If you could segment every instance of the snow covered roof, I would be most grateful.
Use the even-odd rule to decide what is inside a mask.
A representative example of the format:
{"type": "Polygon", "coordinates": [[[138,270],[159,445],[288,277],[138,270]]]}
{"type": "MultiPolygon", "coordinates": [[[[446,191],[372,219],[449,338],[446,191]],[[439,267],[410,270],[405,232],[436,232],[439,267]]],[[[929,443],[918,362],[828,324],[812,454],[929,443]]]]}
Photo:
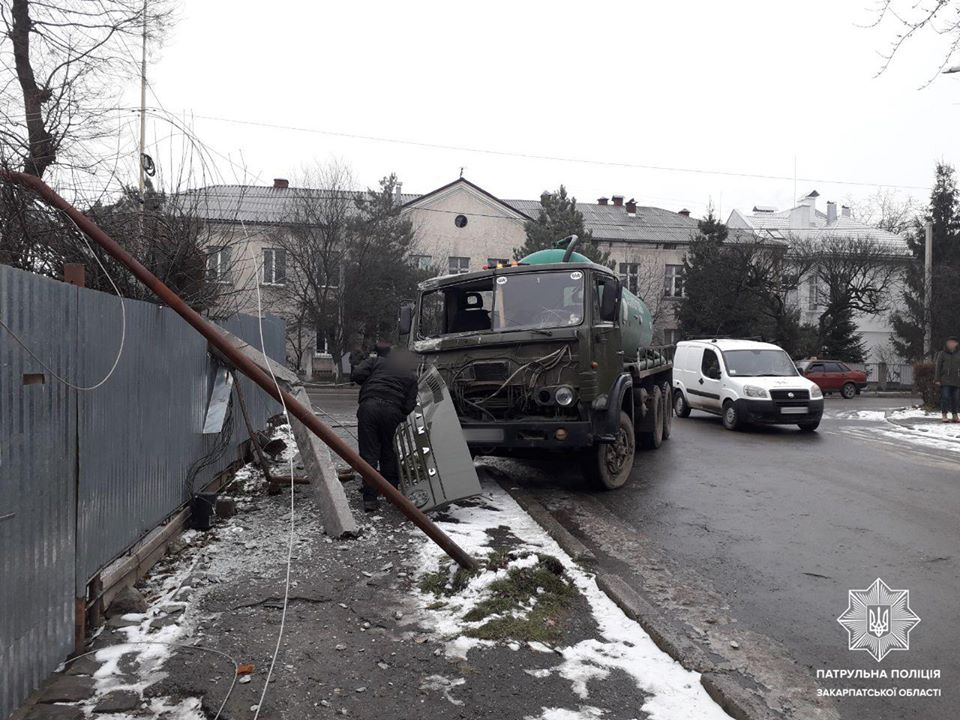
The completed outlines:
{"type": "Polygon", "coordinates": [[[726,223],[732,232],[738,227],[755,232],[761,236],[785,241],[806,239],[847,238],[860,240],[871,239],[885,246],[893,253],[900,254],[908,252],[906,240],[900,235],[865,224],[847,215],[841,214],[832,219],[809,204],[802,204],[788,210],[776,211],[767,207],[755,206],[751,213],[733,210],[726,223]]]}

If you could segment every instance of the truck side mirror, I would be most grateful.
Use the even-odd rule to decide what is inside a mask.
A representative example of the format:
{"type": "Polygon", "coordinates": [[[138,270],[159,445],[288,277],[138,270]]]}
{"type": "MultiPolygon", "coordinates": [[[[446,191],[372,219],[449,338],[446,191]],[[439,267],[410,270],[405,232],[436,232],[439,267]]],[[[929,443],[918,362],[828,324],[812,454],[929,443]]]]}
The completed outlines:
{"type": "Polygon", "coordinates": [[[605,322],[615,322],[617,317],[617,311],[620,292],[620,284],[612,280],[602,283],[602,292],[600,306],[600,319],[605,322]]]}
{"type": "Polygon", "coordinates": [[[413,319],[415,307],[413,303],[406,303],[401,305],[399,311],[398,324],[399,334],[402,336],[409,335],[412,330],[413,319]]]}

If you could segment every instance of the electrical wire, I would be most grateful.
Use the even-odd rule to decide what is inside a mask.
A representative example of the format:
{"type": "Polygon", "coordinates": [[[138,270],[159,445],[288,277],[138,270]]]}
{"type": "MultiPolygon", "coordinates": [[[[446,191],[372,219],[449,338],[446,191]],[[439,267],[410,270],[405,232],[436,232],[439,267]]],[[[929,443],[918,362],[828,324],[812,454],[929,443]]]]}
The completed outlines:
{"type": "Polygon", "coordinates": [[[114,280],[90,245],[86,235],[76,224],[68,214],[62,213],[76,228],[88,250],[106,276],[113,288],[119,300],[121,312],[121,331],[119,348],[113,363],[106,375],[96,384],[88,386],[80,386],[70,382],[61,376],[46,363],[0,318],[0,325],[27,354],[32,358],[54,378],[71,389],[83,392],[88,392],[96,390],[105,384],[114,373],[120,361],[124,350],[126,331],[126,316],[124,299],[114,280]]]}
{"type": "MultiPolygon", "coordinates": [[[[289,457],[290,479],[290,520],[286,574],[282,611],[277,640],[263,688],[252,720],[259,718],[279,653],[284,633],[289,603],[295,532],[295,484],[293,454],[289,457]]],[[[259,281],[255,282],[258,314],[258,323],[262,356],[267,359],[263,329],[263,307],[259,281]]],[[[288,427],[292,426],[281,387],[268,360],[265,364],[277,390],[288,427]]],[[[260,272],[255,258],[252,253],[249,237],[245,224],[241,220],[241,226],[246,237],[246,250],[253,264],[256,279],[260,272]]]]}

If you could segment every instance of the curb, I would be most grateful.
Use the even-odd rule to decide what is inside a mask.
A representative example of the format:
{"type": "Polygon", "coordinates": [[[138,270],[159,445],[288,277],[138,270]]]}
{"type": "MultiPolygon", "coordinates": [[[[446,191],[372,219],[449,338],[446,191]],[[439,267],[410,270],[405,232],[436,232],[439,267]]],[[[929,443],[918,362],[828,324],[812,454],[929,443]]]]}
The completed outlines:
{"type": "MultiPolygon", "coordinates": [[[[749,690],[736,680],[738,673],[721,670],[710,660],[705,651],[672,625],[665,615],[644,599],[618,574],[603,572],[595,572],[597,585],[628,617],[638,623],[660,649],[686,668],[700,673],[700,682],[710,697],[727,713],[736,720],[781,720],[782,716],[771,711],[757,694],[749,690]]],[[[540,501],[515,485],[497,468],[484,467],[484,471],[494,480],[540,525],[575,562],[591,564],[596,563],[596,556],[555,519],[540,501]]]]}

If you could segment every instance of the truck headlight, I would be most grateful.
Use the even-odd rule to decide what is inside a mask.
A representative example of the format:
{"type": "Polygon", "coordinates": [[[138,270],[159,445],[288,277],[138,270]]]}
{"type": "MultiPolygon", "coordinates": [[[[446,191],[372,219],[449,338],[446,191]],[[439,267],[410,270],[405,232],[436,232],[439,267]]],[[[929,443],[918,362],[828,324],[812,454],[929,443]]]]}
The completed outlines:
{"type": "Polygon", "coordinates": [[[743,389],[745,397],[756,398],[767,398],[768,394],[766,389],[758,386],[749,385],[745,385],[743,389]]]}
{"type": "Polygon", "coordinates": [[[564,407],[571,405],[574,401],[574,393],[571,387],[565,386],[561,386],[556,389],[554,397],[557,404],[564,407]]]}
{"type": "Polygon", "coordinates": [[[814,384],[810,390],[810,399],[823,399],[823,394],[821,389],[818,385],[814,384]]]}

